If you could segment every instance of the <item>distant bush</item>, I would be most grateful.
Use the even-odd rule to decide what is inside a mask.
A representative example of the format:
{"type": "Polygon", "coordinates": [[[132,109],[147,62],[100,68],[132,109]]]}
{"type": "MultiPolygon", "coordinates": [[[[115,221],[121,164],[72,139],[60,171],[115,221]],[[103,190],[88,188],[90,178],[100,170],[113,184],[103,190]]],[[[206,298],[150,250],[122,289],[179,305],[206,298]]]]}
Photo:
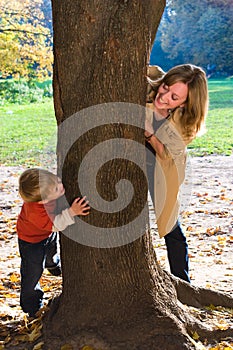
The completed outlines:
{"type": "Polygon", "coordinates": [[[42,83],[35,81],[29,81],[9,79],[0,79],[0,105],[5,105],[10,103],[17,104],[25,104],[37,102],[42,102],[44,98],[51,98],[53,94],[52,91],[52,84],[50,80],[42,83]]]}

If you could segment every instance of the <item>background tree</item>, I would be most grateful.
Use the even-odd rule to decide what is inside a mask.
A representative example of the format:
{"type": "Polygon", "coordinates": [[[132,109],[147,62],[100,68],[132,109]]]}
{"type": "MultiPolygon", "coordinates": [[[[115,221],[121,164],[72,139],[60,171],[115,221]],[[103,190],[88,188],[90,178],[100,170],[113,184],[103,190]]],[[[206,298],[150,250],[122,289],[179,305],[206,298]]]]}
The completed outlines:
{"type": "Polygon", "coordinates": [[[46,28],[44,20],[44,15],[41,9],[42,4],[42,0],[28,1],[12,0],[14,1],[0,0],[0,44],[1,48],[0,53],[0,72],[2,77],[6,77],[10,76],[17,77],[34,77],[43,78],[52,73],[52,58],[51,37],[49,28],[46,28]]]}
{"type": "MultiPolygon", "coordinates": [[[[64,148],[71,137],[71,133],[85,127],[89,109],[94,122],[99,117],[97,105],[101,104],[104,117],[106,103],[130,103],[141,106],[145,105],[146,85],[145,74],[153,39],[165,4],[164,0],[133,1],[97,0],[63,1],[53,0],[54,42],[54,97],[56,117],[59,126],[58,143],[58,167],[63,176],[68,202],[81,193],[77,179],[84,157],[98,144],[114,138],[118,140],[118,147],[123,149],[125,157],[113,159],[102,166],[96,177],[96,186],[99,193],[109,202],[113,201],[117,195],[115,186],[122,177],[128,179],[134,186],[133,204],[118,213],[106,214],[92,208],[90,216],[85,219],[88,224],[94,226],[94,240],[98,241],[101,227],[110,228],[120,226],[131,220],[134,214],[138,215],[147,199],[147,187],[142,169],[128,161],[130,149],[121,145],[119,139],[127,139],[136,141],[140,151],[140,145],[144,145],[144,115],[126,113],[125,122],[117,122],[89,129],[74,141],[68,152],[64,148]],[[134,118],[139,119],[141,127],[135,127],[134,118]],[[69,133],[63,127],[66,123],[71,124],[69,133]],[[73,119],[75,112],[80,113],[73,119]],[[126,117],[131,118],[131,124],[126,117]]],[[[178,301],[176,292],[180,300],[199,307],[201,302],[217,304],[223,302],[229,306],[233,306],[233,300],[218,293],[193,288],[184,282],[180,282],[161,270],[156,260],[147,227],[148,211],[144,223],[145,234],[130,243],[110,248],[83,245],[69,238],[72,233],[71,228],[61,235],[61,246],[63,277],[63,290],[61,296],[53,301],[44,327],[50,348],[58,348],[65,342],[77,347],[86,344],[103,349],[190,349],[196,348],[195,342],[189,335],[198,329],[202,337],[209,337],[209,331],[187,312],[187,308],[178,301]]],[[[92,174],[96,159],[91,155],[88,172],[83,174],[84,178],[92,174]]],[[[79,227],[75,233],[76,237],[84,237],[88,234],[79,227]]],[[[228,336],[232,330],[222,331],[221,336],[228,336]]],[[[138,157],[145,158],[144,152],[138,151],[138,157]]],[[[114,112],[111,104],[108,113],[114,112]]],[[[129,234],[126,227],[125,238],[129,234]]],[[[215,336],[220,337],[216,331],[215,336]]]]}
{"type": "Polygon", "coordinates": [[[43,20],[45,27],[49,29],[50,30],[50,34],[49,39],[52,39],[52,30],[53,32],[52,23],[52,15],[51,0],[43,0],[42,4],[41,5],[41,9],[44,15],[44,20],[43,20]]]}
{"type": "MultiPolygon", "coordinates": [[[[160,46],[160,44],[165,56],[165,64],[169,64],[169,68],[173,65],[188,62],[196,64],[206,68],[208,64],[216,66],[216,70],[220,72],[225,72],[229,74],[233,73],[232,59],[233,57],[233,24],[231,19],[233,14],[233,4],[231,0],[203,1],[199,0],[186,2],[169,0],[158,32],[158,37],[155,42],[155,45],[160,46]]],[[[163,60],[159,61],[159,57],[155,58],[152,51],[152,62],[163,65],[163,60]]]]}

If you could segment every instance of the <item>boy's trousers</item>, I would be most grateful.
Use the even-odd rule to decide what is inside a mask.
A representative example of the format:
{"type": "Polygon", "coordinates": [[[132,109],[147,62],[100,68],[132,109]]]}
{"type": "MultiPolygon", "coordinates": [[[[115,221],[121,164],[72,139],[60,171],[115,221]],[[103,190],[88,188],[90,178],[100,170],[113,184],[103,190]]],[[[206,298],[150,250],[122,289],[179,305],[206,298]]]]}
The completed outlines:
{"type": "Polygon", "coordinates": [[[43,272],[44,268],[53,268],[59,264],[59,257],[57,253],[57,233],[53,232],[47,239],[37,243],[31,243],[18,239],[19,246],[19,250],[21,258],[21,265],[20,269],[21,277],[21,281],[20,304],[24,312],[29,314],[29,316],[35,316],[35,313],[40,309],[43,304],[43,295],[44,293],[41,288],[39,281],[43,272]]]}

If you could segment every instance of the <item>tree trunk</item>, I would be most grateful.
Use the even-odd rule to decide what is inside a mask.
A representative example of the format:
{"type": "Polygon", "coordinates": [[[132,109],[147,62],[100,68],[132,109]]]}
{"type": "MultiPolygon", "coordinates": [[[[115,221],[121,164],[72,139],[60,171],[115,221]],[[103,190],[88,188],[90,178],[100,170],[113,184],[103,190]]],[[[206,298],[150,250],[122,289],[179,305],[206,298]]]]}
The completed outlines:
{"type": "Polygon", "coordinates": [[[83,184],[92,208],[89,216],[71,227],[61,234],[61,249],[63,276],[63,290],[61,296],[52,302],[50,312],[46,320],[46,333],[50,348],[59,348],[57,344],[72,343],[75,349],[87,344],[99,349],[180,349],[192,349],[196,346],[185,328],[187,319],[184,311],[176,296],[176,282],[158,266],[148,231],[147,187],[145,175],[144,134],[144,115],[141,106],[145,106],[146,84],[145,76],[151,48],[165,4],[165,0],[93,0],[65,1],[53,0],[54,46],[54,95],[55,111],[58,124],[58,169],[65,185],[67,200],[70,204],[75,197],[86,194],[79,183],[83,184]],[[133,187],[131,202],[122,209],[121,204],[128,203],[127,190],[117,193],[116,185],[122,178],[129,180],[133,187]],[[103,204],[108,210],[106,212],[93,202],[97,195],[91,195],[92,186],[104,200],[103,204]],[[118,212],[111,209],[111,202],[119,200],[119,195],[123,198],[118,212]],[[104,147],[96,154],[90,151],[99,144],[104,147]],[[87,166],[82,168],[83,159],[89,155],[87,166]],[[100,162],[101,166],[97,173],[93,170],[100,162]],[[133,156],[134,152],[139,160],[139,165],[133,156]],[[138,217],[142,217],[137,224],[133,224],[138,217]],[[89,180],[96,174],[93,184],[89,180]],[[106,162],[99,158],[100,152],[106,162]],[[122,156],[117,153],[121,148],[122,156]],[[140,231],[135,233],[134,227],[140,231]],[[121,143],[122,139],[129,142],[121,143]],[[117,142],[109,143],[112,139],[117,142]]]}

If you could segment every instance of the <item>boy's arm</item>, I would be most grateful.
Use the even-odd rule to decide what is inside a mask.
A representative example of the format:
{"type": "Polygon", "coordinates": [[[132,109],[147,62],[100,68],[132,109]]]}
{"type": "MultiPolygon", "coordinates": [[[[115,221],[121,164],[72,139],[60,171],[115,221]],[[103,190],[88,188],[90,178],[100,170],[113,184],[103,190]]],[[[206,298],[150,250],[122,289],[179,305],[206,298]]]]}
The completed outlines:
{"type": "Polygon", "coordinates": [[[75,223],[74,216],[79,215],[85,216],[89,214],[89,210],[90,208],[88,205],[88,201],[86,201],[86,197],[82,198],[83,199],[78,198],[74,200],[70,208],[63,210],[61,214],[56,215],[53,222],[53,231],[63,231],[66,227],[75,223]]]}
{"type": "Polygon", "coordinates": [[[53,222],[53,232],[58,231],[62,231],[68,227],[70,225],[74,224],[75,222],[74,218],[70,215],[68,207],[67,209],[63,210],[60,214],[56,215],[53,222]]]}

